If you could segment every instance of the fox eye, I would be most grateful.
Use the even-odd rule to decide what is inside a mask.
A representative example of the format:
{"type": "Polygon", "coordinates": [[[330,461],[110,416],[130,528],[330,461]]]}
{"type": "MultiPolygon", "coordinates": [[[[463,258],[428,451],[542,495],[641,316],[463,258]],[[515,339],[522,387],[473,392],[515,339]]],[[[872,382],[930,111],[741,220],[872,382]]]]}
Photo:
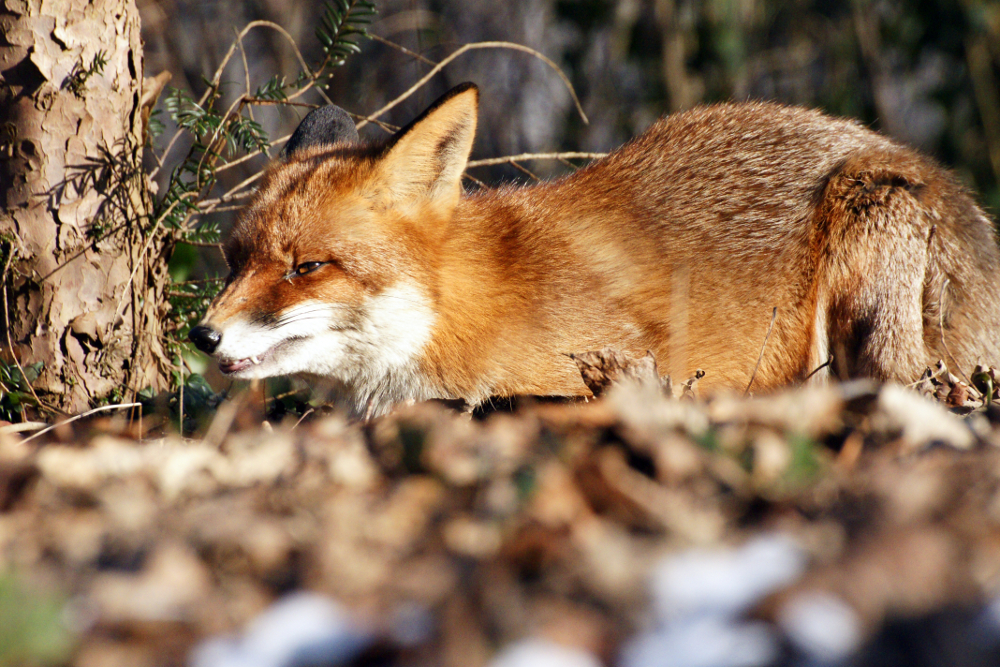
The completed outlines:
{"type": "Polygon", "coordinates": [[[311,262],[305,262],[296,266],[294,270],[294,274],[301,276],[312,272],[323,266],[327,262],[318,262],[315,261],[311,262]]]}

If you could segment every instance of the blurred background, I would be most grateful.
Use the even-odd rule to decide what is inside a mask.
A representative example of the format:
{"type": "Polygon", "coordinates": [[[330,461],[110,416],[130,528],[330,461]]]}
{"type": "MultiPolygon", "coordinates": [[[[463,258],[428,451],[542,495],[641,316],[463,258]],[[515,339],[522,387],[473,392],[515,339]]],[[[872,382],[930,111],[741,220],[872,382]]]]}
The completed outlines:
{"type": "MultiPolygon", "coordinates": [[[[529,54],[505,50],[476,50],[463,55],[383,120],[402,125],[451,86],[471,79],[482,91],[481,121],[473,158],[558,150],[607,151],[639,133],[659,115],[718,100],[766,99],[821,108],[832,114],[850,116],[930,154],[957,171],[995,218],[1000,205],[1000,0],[518,0],[380,0],[370,32],[411,52],[374,40],[361,40],[362,50],[335,73],[327,93],[332,100],[352,112],[368,114],[406,90],[436,62],[466,42],[507,40],[531,47],[557,63],[571,81],[591,122],[584,125],[563,82],[552,68],[529,54]]],[[[319,62],[322,54],[315,33],[323,3],[306,0],[139,0],[146,51],[146,77],[169,69],[173,85],[200,95],[239,31],[251,20],[268,20],[283,26],[298,44],[307,62],[319,62]]],[[[235,97],[243,93],[248,73],[252,89],[276,74],[294,78],[299,71],[295,51],[278,31],[261,29],[248,33],[242,54],[231,59],[223,77],[235,97]]],[[[288,134],[308,108],[264,107],[253,112],[273,140],[288,134]]],[[[530,176],[508,165],[472,170],[483,182],[530,181],[530,176]]],[[[261,156],[227,172],[221,187],[228,188],[258,171],[267,160],[261,156]]],[[[556,161],[530,163],[531,171],[544,178],[568,169],[556,161]]],[[[224,230],[232,211],[215,214],[224,230]]],[[[312,91],[301,101],[322,102],[312,91]]],[[[369,137],[385,132],[369,125],[369,137]]]]}

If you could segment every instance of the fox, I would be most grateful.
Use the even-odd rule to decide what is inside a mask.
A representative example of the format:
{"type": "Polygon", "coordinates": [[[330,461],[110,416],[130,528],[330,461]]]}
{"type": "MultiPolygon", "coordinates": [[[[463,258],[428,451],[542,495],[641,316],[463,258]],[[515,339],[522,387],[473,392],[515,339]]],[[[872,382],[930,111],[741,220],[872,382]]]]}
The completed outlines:
{"type": "Polygon", "coordinates": [[[622,147],[564,177],[531,185],[506,184],[465,193],[462,180],[475,140],[480,92],[474,83],[457,85],[387,141],[362,142],[347,112],[333,105],[310,111],[266,173],[223,246],[229,278],[189,337],[198,349],[215,357],[223,375],[244,380],[291,374],[333,382],[356,415],[377,416],[404,402],[452,398],[474,407],[492,398],[521,396],[590,397],[570,353],[609,347],[640,356],[652,351],[659,367],[678,379],[703,371],[700,390],[766,392],[791,384],[860,378],[909,384],[938,359],[961,369],[1000,362],[1000,255],[994,225],[955,176],[929,158],[851,120],[774,102],[719,103],[665,116],[622,147]]]}

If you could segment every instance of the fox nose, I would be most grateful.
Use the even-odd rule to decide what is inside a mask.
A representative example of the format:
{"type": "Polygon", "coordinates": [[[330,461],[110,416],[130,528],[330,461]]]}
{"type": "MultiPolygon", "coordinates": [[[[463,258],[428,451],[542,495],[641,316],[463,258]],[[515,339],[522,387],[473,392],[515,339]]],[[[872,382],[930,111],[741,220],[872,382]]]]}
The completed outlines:
{"type": "Polygon", "coordinates": [[[198,325],[191,329],[189,335],[189,339],[198,349],[207,354],[212,354],[218,346],[221,340],[221,334],[213,329],[203,325],[198,325]]]}

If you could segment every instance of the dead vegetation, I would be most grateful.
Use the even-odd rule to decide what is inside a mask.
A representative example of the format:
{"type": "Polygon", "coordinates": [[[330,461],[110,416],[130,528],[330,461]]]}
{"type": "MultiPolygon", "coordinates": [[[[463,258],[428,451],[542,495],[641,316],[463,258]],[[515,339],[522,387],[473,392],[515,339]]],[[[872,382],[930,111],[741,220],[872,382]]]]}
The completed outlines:
{"type": "MultiPolygon", "coordinates": [[[[207,437],[135,439],[127,423],[106,417],[73,423],[30,442],[0,430],[0,618],[23,619],[18,640],[0,641],[0,664],[157,665],[191,664],[462,664],[529,664],[521,653],[550,656],[549,664],[663,664],[691,641],[694,619],[725,618],[716,633],[768,639],[735,664],[799,664],[831,654],[863,665],[895,627],[958,612],[969,622],[945,624],[942,642],[963,643],[1000,587],[1000,407],[991,369],[980,369],[967,385],[943,368],[929,371],[918,390],[856,382],[758,397],[668,398],[660,384],[625,382],[590,403],[523,403],[513,411],[474,418],[438,404],[418,404],[363,426],[333,415],[261,429],[245,405],[222,409],[207,437]],[[320,593],[337,602],[349,629],[321,661],[231,662],[239,644],[202,643],[210,637],[236,636],[276,600],[298,589],[320,593]],[[822,619],[819,634],[807,619],[822,619]]],[[[923,664],[994,664],[1000,644],[1000,623],[994,623],[989,640],[966,654],[981,662],[923,664]]],[[[613,367],[615,361],[598,353],[589,357],[591,381],[602,382],[596,366],[613,367]]],[[[326,619],[327,597],[298,601],[325,610],[305,616],[326,619]]]]}

